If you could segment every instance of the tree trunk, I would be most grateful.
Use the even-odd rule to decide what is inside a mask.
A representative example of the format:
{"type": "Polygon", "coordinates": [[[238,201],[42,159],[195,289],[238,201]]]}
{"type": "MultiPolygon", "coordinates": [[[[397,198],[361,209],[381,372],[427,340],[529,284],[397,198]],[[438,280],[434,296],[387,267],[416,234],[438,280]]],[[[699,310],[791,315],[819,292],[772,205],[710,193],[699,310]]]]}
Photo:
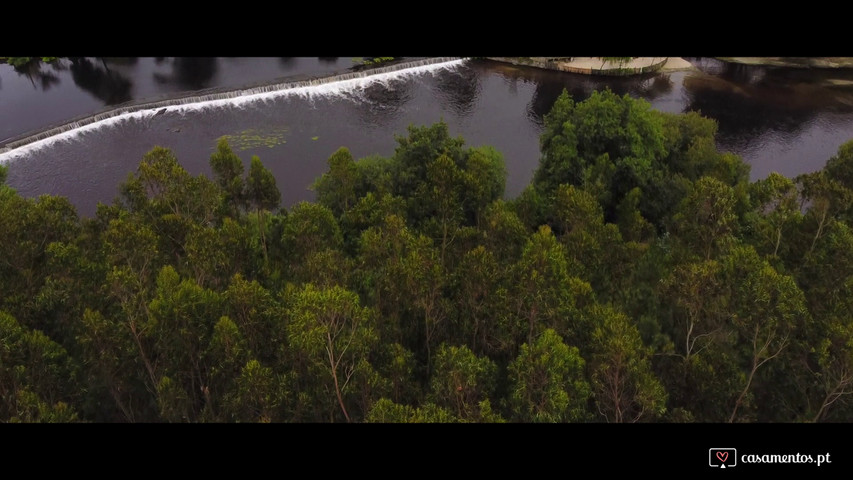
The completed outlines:
{"type": "Polygon", "coordinates": [[[331,333],[327,331],[327,350],[331,372],[333,377],[334,384],[337,400],[348,423],[351,423],[351,420],[346,409],[343,401],[341,389],[339,383],[337,369],[340,359],[335,359],[334,354],[333,339],[332,341],[331,333]]]}
{"type": "Polygon", "coordinates": [[[260,235],[262,242],[262,247],[264,256],[265,264],[269,263],[268,262],[267,249],[265,241],[265,226],[262,221],[262,212],[260,208],[257,209],[258,223],[258,227],[260,235]]]}
{"type": "Polygon", "coordinates": [[[777,256],[781,240],[782,232],[781,226],[777,231],[777,238],[773,255],[777,256]]]}
{"type": "Polygon", "coordinates": [[[824,209],[821,219],[819,223],[819,226],[810,248],[809,253],[810,254],[812,253],[815,247],[816,243],[820,236],[824,225],[827,214],[828,207],[827,209],[824,209]]]}

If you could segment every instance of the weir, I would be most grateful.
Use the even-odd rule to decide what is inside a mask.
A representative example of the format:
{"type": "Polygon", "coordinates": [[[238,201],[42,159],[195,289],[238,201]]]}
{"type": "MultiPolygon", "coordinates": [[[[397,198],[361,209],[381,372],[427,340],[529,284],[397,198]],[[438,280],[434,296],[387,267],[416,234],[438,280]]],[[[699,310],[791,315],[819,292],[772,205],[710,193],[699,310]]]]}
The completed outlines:
{"type": "Polygon", "coordinates": [[[136,102],[117,106],[95,114],[80,117],[60,125],[0,142],[0,164],[4,163],[60,141],[67,141],[83,133],[133,119],[142,119],[168,112],[180,113],[229,106],[240,106],[286,96],[317,97],[337,95],[364,88],[372,84],[456,67],[465,62],[466,58],[454,57],[435,57],[329,76],[273,83],[238,89],[197,91],[186,95],[153,101],[136,102]]]}

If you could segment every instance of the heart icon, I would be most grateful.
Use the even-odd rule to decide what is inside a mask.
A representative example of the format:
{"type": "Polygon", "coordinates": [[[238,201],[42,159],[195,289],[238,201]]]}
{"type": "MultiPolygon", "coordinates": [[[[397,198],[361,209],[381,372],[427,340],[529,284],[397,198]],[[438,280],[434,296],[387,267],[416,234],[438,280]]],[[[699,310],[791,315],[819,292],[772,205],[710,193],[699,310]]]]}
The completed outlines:
{"type": "Polygon", "coordinates": [[[728,457],[728,452],[718,452],[720,451],[716,452],[716,455],[719,460],[725,463],[728,457]]]}

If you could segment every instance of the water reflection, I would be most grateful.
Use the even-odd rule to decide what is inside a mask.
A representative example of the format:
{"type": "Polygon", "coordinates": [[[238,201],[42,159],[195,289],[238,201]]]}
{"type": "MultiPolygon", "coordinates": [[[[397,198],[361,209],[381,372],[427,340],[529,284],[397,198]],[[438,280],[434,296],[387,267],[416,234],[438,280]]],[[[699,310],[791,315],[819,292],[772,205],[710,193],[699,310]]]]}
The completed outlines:
{"type": "Polygon", "coordinates": [[[645,93],[642,95],[646,98],[653,99],[671,93],[675,85],[670,75],[666,74],[659,74],[654,76],[650,79],[647,79],[641,87],[641,91],[645,93]]]}
{"type": "MultiPolygon", "coordinates": [[[[554,104],[565,88],[565,85],[555,82],[537,83],[527,111],[528,118],[540,127],[544,127],[544,116],[550,111],[554,104]]],[[[575,89],[569,93],[574,98],[583,98],[587,95],[585,91],[578,91],[575,89]]]]}
{"type": "Polygon", "coordinates": [[[726,68],[728,72],[737,73],[717,76],[701,73],[688,76],[684,79],[683,85],[687,100],[686,109],[698,111],[718,121],[720,136],[724,143],[738,145],[748,142],[750,138],[772,131],[777,135],[788,137],[798,134],[814,122],[815,118],[827,112],[853,113],[853,90],[844,78],[850,72],[838,71],[820,73],[814,72],[806,77],[803,72],[786,69],[769,68],[765,69],[749,66],[740,66],[745,68],[726,68]],[[827,83],[833,80],[841,84],[836,88],[827,88],[827,83]]]}
{"type": "Polygon", "coordinates": [[[444,108],[451,110],[460,117],[470,115],[473,111],[479,98],[481,89],[480,76],[474,69],[462,66],[454,71],[441,71],[436,76],[436,87],[440,94],[439,97],[444,108]]]}
{"type": "Polygon", "coordinates": [[[492,62],[482,64],[487,68],[481,75],[496,74],[502,76],[511,93],[516,94],[518,83],[531,83],[535,88],[527,112],[528,119],[541,128],[544,124],[544,117],[551,109],[559,96],[565,89],[575,102],[580,102],[590,97],[594,91],[608,89],[621,96],[627,94],[634,97],[643,98],[650,102],[673,91],[676,86],[669,73],[662,73],[625,77],[612,77],[572,74],[541,69],[519,67],[492,62]]]}
{"type": "Polygon", "coordinates": [[[72,79],[77,86],[83,90],[88,92],[108,105],[123,103],[132,99],[132,82],[118,72],[110,69],[102,57],[94,61],[90,58],[80,57],[70,57],[72,79]]]}
{"type": "Polygon", "coordinates": [[[60,83],[59,76],[55,72],[63,69],[61,62],[55,61],[47,64],[36,60],[21,66],[14,67],[14,70],[20,75],[26,76],[30,81],[34,89],[40,89],[47,92],[51,87],[60,83]]]}
{"type": "Polygon", "coordinates": [[[766,103],[775,103],[783,107],[815,109],[836,109],[847,112],[853,104],[853,69],[837,69],[795,68],[747,65],[710,59],[699,59],[694,62],[704,75],[694,75],[692,87],[703,85],[720,90],[728,90],[733,96],[752,97],[766,103]]]}
{"type": "Polygon", "coordinates": [[[139,64],[139,57],[103,57],[103,61],[107,64],[118,66],[133,66],[139,64]]]}
{"type": "MultiPolygon", "coordinates": [[[[218,59],[215,57],[177,57],[169,60],[172,65],[172,71],[170,75],[163,74],[158,72],[152,74],[155,80],[161,84],[172,84],[184,89],[194,90],[207,88],[211,86],[218,69],[218,59]]],[[[157,63],[162,63],[166,61],[164,60],[157,63]]]]}

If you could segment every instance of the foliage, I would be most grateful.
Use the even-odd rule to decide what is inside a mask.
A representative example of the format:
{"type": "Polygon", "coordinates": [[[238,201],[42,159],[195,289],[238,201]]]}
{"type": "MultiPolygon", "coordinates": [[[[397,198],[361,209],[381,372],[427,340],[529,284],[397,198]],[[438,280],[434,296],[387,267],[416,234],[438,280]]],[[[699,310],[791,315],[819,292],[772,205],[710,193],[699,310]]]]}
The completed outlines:
{"type": "Polygon", "coordinates": [[[0,61],[3,61],[17,68],[22,67],[34,61],[39,61],[47,63],[57,60],[60,57],[0,57],[0,61]]]}
{"type": "Polygon", "coordinates": [[[223,138],[210,156],[211,178],[191,175],[168,148],[154,147],[125,180],[113,205],[100,205],[94,217],[80,219],[66,198],[24,198],[3,184],[0,193],[0,421],[11,422],[684,422],[846,422],[853,419],[853,229],[853,143],[845,143],[822,170],[790,179],[777,174],[750,183],[748,167],[736,156],[716,150],[716,123],[694,113],[678,115],[653,111],[646,102],[604,91],[576,104],[565,91],[545,118],[539,168],[532,183],[516,199],[504,200],[506,171],[502,154],[489,146],[469,147],[443,123],[409,127],[390,156],[355,157],[344,147],[330,155],[327,171],[313,185],[318,200],[280,207],[281,196],[272,173],[256,156],[244,162],[223,138]]]}

